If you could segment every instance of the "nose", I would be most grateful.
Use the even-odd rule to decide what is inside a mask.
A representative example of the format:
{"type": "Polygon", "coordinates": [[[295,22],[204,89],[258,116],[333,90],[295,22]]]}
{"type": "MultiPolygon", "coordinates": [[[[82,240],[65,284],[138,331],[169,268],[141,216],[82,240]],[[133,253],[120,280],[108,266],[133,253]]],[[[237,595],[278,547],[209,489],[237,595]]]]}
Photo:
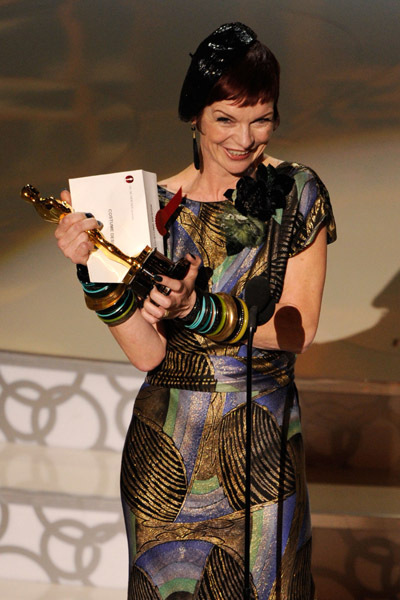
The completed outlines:
{"type": "Polygon", "coordinates": [[[249,125],[243,123],[239,128],[238,134],[237,141],[239,145],[239,149],[243,150],[247,150],[253,146],[254,142],[254,137],[252,133],[251,128],[249,125]]]}
{"type": "Polygon", "coordinates": [[[238,143],[240,144],[240,148],[245,150],[249,149],[253,146],[254,142],[254,136],[250,125],[246,124],[242,124],[239,129],[238,134],[238,143]]]}

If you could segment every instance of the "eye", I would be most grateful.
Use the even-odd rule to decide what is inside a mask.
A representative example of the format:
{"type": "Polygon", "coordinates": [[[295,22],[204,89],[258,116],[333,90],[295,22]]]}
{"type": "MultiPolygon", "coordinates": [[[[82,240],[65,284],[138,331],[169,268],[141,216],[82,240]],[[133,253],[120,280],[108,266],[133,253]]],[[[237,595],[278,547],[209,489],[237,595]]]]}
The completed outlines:
{"type": "Polygon", "coordinates": [[[263,124],[263,123],[267,123],[272,122],[273,119],[270,117],[263,117],[261,118],[256,120],[256,122],[263,124]]]}
{"type": "Polygon", "coordinates": [[[231,119],[227,117],[223,117],[221,116],[216,118],[217,122],[226,123],[230,123],[231,121],[231,119]]]}

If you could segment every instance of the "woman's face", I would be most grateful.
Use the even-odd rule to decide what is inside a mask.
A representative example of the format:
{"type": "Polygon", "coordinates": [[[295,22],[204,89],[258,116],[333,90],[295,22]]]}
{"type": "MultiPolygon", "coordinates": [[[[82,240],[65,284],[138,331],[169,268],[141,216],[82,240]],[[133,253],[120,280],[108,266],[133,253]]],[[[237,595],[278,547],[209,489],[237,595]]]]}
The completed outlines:
{"type": "Polygon", "coordinates": [[[274,102],[259,103],[254,106],[240,106],[229,100],[222,100],[204,108],[198,125],[200,132],[200,138],[204,169],[211,169],[220,174],[227,173],[238,176],[244,174],[254,163],[258,163],[274,130],[274,102]]]}

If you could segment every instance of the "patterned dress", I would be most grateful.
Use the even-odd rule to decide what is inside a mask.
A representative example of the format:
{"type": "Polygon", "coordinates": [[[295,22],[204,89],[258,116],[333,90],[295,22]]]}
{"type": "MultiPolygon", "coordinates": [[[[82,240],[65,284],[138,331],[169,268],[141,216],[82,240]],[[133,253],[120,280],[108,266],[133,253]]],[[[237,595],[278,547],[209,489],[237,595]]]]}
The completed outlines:
{"type": "MultiPolygon", "coordinates": [[[[243,600],[244,559],[246,344],[226,345],[218,344],[185,328],[176,320],[166,321],[168,341],[165,359],[147,378],[137,397],[123,453],[121,477],[121,490],[130,551],[128,600],[243,600]]],[[[314,596],[310,567],[311,532],[298,399],[294,383],[295,355],[290,352],[253,349],[252,421],[253,425],[250,562],[252,599],[311,600],[314,596]]],[[[257,248],[245,248],[237,254],[228,257],[220,221],[226,202],[204,203],[187,199],[171,229],[168,254],[175,261],[189,252],[202,258],[203,266],[197,284],[204,289],[241,296],[248,278],[263,274],[269,279],[273,296],[278,301],[282,292],[287,260],[309,246],[322,225],[327,225],[329,243],[335,239],[335,226],[327,191],[313,171],[295,163],[281,163],[277,170],[293,177],[296,183],[286,198],[286,207],[278,210],[268,223],[265,241],[257,248]]],[[[169,201],[171,193],[159,188],[161,202],[169,201]]]]}

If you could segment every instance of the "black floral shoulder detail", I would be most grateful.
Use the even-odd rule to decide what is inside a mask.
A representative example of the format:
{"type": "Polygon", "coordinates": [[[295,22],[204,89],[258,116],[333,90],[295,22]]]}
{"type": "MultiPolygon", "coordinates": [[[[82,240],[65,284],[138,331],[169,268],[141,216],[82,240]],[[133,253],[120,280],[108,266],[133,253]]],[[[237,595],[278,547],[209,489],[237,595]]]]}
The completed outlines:
{"type": "Polygon", "coordinates": [[[285,199],[293,187],[294,181],[292,177],[279,171],[271,165],[266,166],[261,163],[257,168],[255,177],[245,176],[239,179],[235,190],[229,189],[223,195],[234,203],[228,204],[221,216],[221,227],[225,234],[227,251],[228,255],[238,254],[244,247],[256,247],[262,243],[266,234],[266,224],[276,213],[278,209],[284,209],[286,203],[285,199]]]}

